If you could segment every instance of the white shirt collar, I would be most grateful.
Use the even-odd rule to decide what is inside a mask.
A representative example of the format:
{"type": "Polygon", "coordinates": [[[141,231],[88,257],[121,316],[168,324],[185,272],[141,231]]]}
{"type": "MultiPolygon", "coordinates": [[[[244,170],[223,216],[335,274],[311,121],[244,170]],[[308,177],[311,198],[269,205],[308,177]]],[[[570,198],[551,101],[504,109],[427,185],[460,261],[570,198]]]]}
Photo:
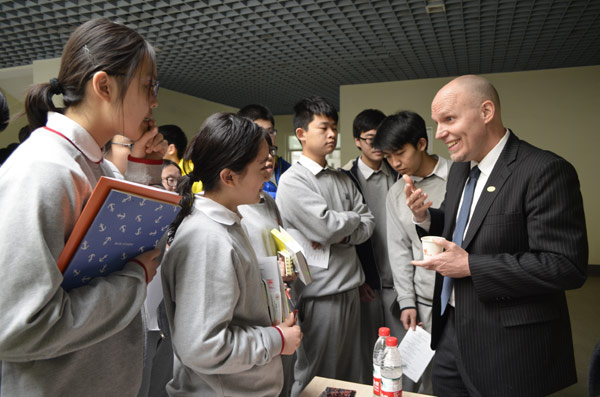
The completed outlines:
{"type": "Polygon", "coordinates": [[[471,168],[477,165],[482,173],[487,176],[490,175],[495,165],[507,142],[509,135],[508,128],[502,138],[486,156],[478,163],[475,161],[471,161],[471,168]]]}
{"type": "Polygon", "coordinates": [[[415,182],[419,182],[428,177],[435,175],[444,180],[447,180],[449,169],[450,160],[445,159],[440,157],[436,155],[431,156],[437,159],[437,161],[432,172],[424,178],[416,176],[412,176],[412,178],[415,182]]]}
{"type": "Polygon", "coordinates": [[[298,160],[298,162],[306,168],[314,175],[318,175],[321,171],[329,169],[328,167],[323,167],[319,164],[313,160],[302,154],[298,160]]]}
{"type": "Polygon", "coordinates": [[[235,223],[240,223],[241,219],[240,215],[230,210],[221,204],[216,202],[211,199],[206,197],[201,193],[195,195],[194,200],[194,208],[200,211],[214,221],[229,226],[235,223]]]}
{"type": "Polygon", "coordinates": [[[385,167],[384,166],[384,162],[382,161],[378,170],[374,170],[367,165],[362,159],[362,156],[358,156],[358,168],[361,173],[365,179],[366,180],[367,180],[375,173],[382,172],[385,176],[389,176],[389,172],[387,168],[385,167]]]}
{"type": "Polygon", "coordinates": [[[57,112],[48,112],[47,127],[61,134],[86,157],[91,161],[97,163],[103,160],[103,154],[98,144],[88,131],[73,120],[57,112]]]}

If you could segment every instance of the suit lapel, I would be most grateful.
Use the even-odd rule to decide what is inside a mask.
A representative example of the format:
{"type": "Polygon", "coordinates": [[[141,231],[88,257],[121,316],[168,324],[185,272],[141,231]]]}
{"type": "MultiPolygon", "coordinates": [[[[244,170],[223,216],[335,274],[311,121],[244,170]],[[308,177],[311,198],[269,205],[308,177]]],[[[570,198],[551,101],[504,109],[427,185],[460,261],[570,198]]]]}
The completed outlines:
{"type": "Polygon", "coordinates": [[[462,246],[464,249],[468,246],[477,232],[486,216],[491,206],[500,193],[502,189],[506,188],[505,183],[510,176],[512,172],[509,166],[516,158],[519,145],[519,139],[510,131],[510,136],[487,181],[478,200],[467,230],[462,246]],[[488,187],[495,187],[492,189],[488,190],[488,187]]]}

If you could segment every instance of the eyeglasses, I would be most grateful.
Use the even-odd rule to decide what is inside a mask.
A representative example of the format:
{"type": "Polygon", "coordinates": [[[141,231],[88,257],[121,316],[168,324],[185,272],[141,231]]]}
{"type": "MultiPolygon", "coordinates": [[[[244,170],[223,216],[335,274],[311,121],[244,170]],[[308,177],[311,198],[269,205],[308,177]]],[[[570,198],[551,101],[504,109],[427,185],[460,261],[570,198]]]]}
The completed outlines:
{"type": "MultiPolygon", "coordinates": [[[[159,80],[150,79],[149,80],[145,80],[149,83],[149,91],[151,91],[155,98],[158,96],[159,86],[159,80]]],[[[122,73],[108,73],[115,76],[126,76],[126,74],[122,73]]]]}
{"type": "Polygon", "coordinates": [[[277,130],[275,129],[268,129],[266,130],[270,135],[275,136],[277,135],[277,130]]]}
{"type": "Polygon", "coordinates": [[[157,80],[155,81],[151,79],[152,80],[149,80],[150,89],[151,89],[154,96],[155,97],[159,96],[158,95],[159,87],[159,81],[157,80]]]}
{"type": "Polygon", "coordinates": [[[116,145],[127,147],[131,152],[133,145],[134,147],[134,143],[127,143],[115,142],[111,142],[111,144],[116,145]]]}
{"type": "Polygon", "coordinates": [[[162,178],[162,181],[167,183],[166,184],[170,187],[176,187],[178,180],[178,178],[170,177],[165,177],[167,178],[162,178]]]}
{"type": "Polygon", "coordinates": [[[368,144],[371,145],[373,142],[375,138],[376,137],[359,137],[359,139],[364,141],[368,144]]]}
{"type": "Polygon", "coordinates": [[[269,154],[274,157],[277,155],[278,147],[276,146],[270,146],[269,150],[269,154]]]}

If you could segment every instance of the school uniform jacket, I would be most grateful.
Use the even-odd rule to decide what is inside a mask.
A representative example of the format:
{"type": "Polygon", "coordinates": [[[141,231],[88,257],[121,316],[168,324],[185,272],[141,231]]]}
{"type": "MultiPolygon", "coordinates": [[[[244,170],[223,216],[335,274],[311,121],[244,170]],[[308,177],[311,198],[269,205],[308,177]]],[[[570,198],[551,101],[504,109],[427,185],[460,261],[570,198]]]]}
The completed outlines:
{"type": "MultiPolygon", "coordinates": [[[[528,396],[547,395],[576,382],[574,355],[568,310],[564,290],[581,287],[586,278],[588,248],[584,213],[578,178],[573,166],[555,154],[537,148],[519,139],[511,132],[506,145],[492,171],[473,212],[462,246],[469,254],[470,277],[455,279],[455,321],[458,346],[467,371],[477,389],[485,396],[528,396]]],[[[460,200],[470,168],[469,162],[453,164],[449,174],[445,200],[439,210],[430,209],[431,223],[430,234],[443,236],[451,241],[460,200]]],[[[432,344],[435,350],[447,318],[440,316],[440,299],[443,276],[437,274],[434,298],[432,344]]]]}
{"type": "MultiPolygon", "coordinates": [[[[145,271],[137,264],[129,261],[121,271],[92,280],[89,285],[67,291],[61,288],[63,278],[56,262],[93,188],[101,176],[115,176],[103,161],[100,149],[90,134],[82,127],[62,114],[49,112],[47,128],[36,129],[0,168],[0,229],[4,232],[0,238],[0,355],[2,362],[1,396],[79,396],[136,395],[141,383],[143,351],[143,331],[140,310],[146,295],[145,271]]],[[[160,181],[161,162],[130,159],[126,175],[128,179],[143,183],[160,181]]]]}
{"type": "MultiPolygon", "coordinates": [[[[370,237],[368,240],[356,246],[356,251],[361,263],[362,269],[365,274],[366,282],[372,289],[379,290],[382,288],[381,278],[378,269],[372,239],[370,237]]],[[[339,168],[340,171],[348,175],[360,193],[364,204],[366,205],[366,201],[358,177],[358,157],[350,164],[352,165],[350,169],[339,168]]],[[[386,167],[391,174],[394,180],[397,180],[398,174],[395,170],[394,171],[385,159],[383,163],[382,167],[386,167]]]]}

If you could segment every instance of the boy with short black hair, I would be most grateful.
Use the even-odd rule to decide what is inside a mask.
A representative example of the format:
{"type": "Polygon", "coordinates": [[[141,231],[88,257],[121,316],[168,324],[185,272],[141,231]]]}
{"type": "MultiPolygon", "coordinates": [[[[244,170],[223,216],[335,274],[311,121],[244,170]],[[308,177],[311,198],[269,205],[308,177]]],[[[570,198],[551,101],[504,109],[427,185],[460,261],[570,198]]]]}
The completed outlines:
{"type": "Polygon", "coordinates": [[[169,160],[173,162],[178,164],[183,157],[188,141],[187,137],[182,129],[176,125],[164,125],[159,127],[159,131],[163,136],[163,138],[167,141],[168,145],[167,151],[164,156],[163,159],[169,160]]]}
{"type": "Polygon", "coordinates": [[[295,369],[295,382],[292,389],[292,396],[298,396],[314,376],[320,376],[358,382],[361,374],[360,339],[360,304],[358,287],[364,283],[364,276],[354,246],[367,240],[374,230],[374,219],[351,180],[342,173],[327,167],[326,156],[336,148],[338,111],[322,97],[307,97],[294,106],[294,125],[297,137],[302,145],[302,156],[281,178],[276,200],[286,228],[297,230],[315,246],[329,247],[329,259],[326,268],[310,266],[313,282],[304,288],[297,281],[294,287],[299,296],[297,306],[299,310],[298,317],[304,336],[302,343],[297,352],[298,357],[295,369]]]}
{"type": "Polygon", "coordinates": [[[363,370],[362,383],[369,383],[372,378],[372,367],[373,347],[378,337],[378,329],[382,326],[390,327],[392,336],[402,337],[405,332],[400,319],[400,312],[388,255],[386,232],[386,197],[389,190],[399,177],[383,157],[381,150],[373,148],[372,143],[377,133],[377,128],[386,117],[384,113],[375,109],[366,109],[359,113],[353,121],[353,132],[355,144],[361,153],[356,159],[349,163],[347,169],[339,169],[349,176],[363,197],[364,201],[374,216],[376,225],[372,238],[355,247],[367,280],[359,288],[361,303],[361,348],[363,360],[363,370]]]}
{"type": "Polygon", "coordinates": [[[275,140],[276,140],[277,131],[275,128],[275,123],[274,118],[270,110],[262,105],[256,104],[252,104],[244,107],[238,111],[237,116],[246,117],[263,128],[269,133],[275,153],[273,157],[273,169],[270,180],[265,182],[262,190],[270,195],[275,199],[279,182],[281,176],[290,166],[290,164],[280,156],[276,154],[277,148],[275,140]]]}
{"type": "MultiPolygon", "coordinates": [[[[405,182],[401,177],[391,188],[386,198],[388,252],[398,301],[401,311],[400,319],[405,330],[421,324],[426,331],[431,332],[431,310],[434,290],[435,272],[411,265],[411,260],[422,260],[422,242],[417,234],[411,211],[407,206],[404,190],[405,182]]],[[[388,162],[399,174],[411,176],[416,188],[421,188],[428,193],[428,199],[433,202],[432,207],[439,208],[445,196],[446,184],[451,161],[438,156],[427,154],[428,141],[425,122],[418,114],[410,111],[402,111],[385,119],[378,128],[373,146],[383,151],[388,162]]],[[[418,391],[427,394],[432,394],[430,365],[424,374],[418,391]]],[[[416,391],[417,386],[405,376],[403,380],[404,390],[416,391]]]]}

